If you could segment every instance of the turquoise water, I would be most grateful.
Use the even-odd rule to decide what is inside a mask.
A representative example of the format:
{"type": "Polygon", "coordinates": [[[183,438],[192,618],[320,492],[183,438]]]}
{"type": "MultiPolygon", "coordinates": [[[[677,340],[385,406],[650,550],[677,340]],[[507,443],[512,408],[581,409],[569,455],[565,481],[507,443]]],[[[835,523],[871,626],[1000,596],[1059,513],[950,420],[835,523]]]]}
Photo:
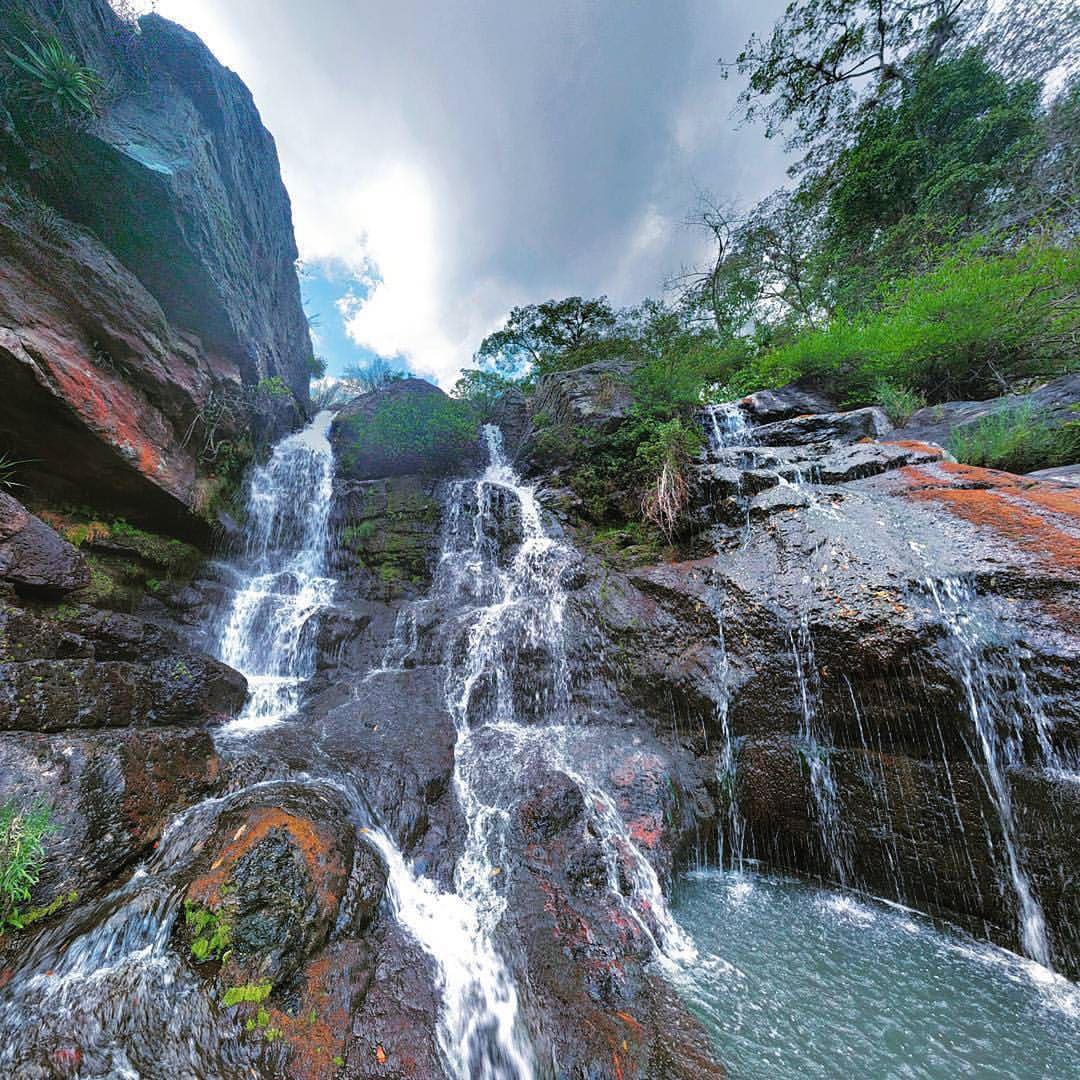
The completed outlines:
{"type": "Polygon", "coordinates": [[[680,884],[675,915],[695,941],[699,957],[675,978],[690,1006],[707,1026],[732,1080],[823,1077],[886,1078],[1080,1078],[1080,988],[1017,956],[944,930],[906,909],[828,891],[794,879],[716,872],[691,873],[680,884]]]}

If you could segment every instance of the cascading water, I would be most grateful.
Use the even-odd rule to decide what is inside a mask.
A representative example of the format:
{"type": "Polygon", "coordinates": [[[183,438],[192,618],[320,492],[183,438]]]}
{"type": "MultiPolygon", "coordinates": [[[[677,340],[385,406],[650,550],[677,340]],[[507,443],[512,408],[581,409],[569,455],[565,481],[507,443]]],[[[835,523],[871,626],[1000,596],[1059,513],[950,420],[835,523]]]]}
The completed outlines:
{"type": "MultiPolygon", "coordinates": [[[[463,1080],[532,1077],[534,1060],[519,1014],[516,988],[495,941],[507,901],[500,888],[512,811],[521,792],[520,773],[529,760],[563,771],[582,790],[594,830],[605,845],[611,892],[623,898],[627,910],[655,946],[658,959],[690,956],[692,948],[671,916],[655,871],[633,841],[611,798],[577,764],[567,745],[574,728],[564,625],[566,594],[561,582],[572,552],[546,533],[534,489],[522,483],[506,459],[501,432],[489,424],[482,429],[490,461],[480,478],[450,484],[440,554],[431,592],[416,608],[433,606],[443,614],[441,632],[445,674],[445,701],[456,728],[453,786],[466,823],[465,845],[456,865],[453,893],[441,890],[407,864],[386,835],[374,836],[390,867],[390,888],[397,916],[437,963],[444,996],[438,1041],[452,1073],[463,1080]],[[622,880],[629,881],[629,895],[624,898],[622,880]]],[[[399,619],[381,671],[402,665],[418,649],[417,610],[399,619]]]]}
{"type": "Polygon", "coordinates": [[[835,879],[842,885],[848,884],[850,862],[843,832],[841,828],[837,787],[829,758],[831,735],[823,720],[819,706],[819,687],[812,638],[805,616],[789,634],[800,701],[802,720],[800,732],[803,753],[809,770],[810,786],[815,805],[821,842],[835,879]]]}
{"type": "Polygon", "coordinates": [[[1013,808],[1009,770],[1023,763],[1023,736],[1026,720],[1037,733],[1042,768],[1055,767],[1048,732],[1048,725],[1036,699],[1030,694],[1019,660],[1010,649],[1002,659],[992,660],[987,650],[992,641],[991,629],[980,624],[978,599],[970,582],[958,578],[926,579],[925,586],[949,635],[953,665],[964,689],[965,703],[975,736],[972,756],[998,817],[1007,870],[1017,902],[1020,941],[1024,954],[1044,967],[1051,968],[1051,956],[1043,911],[1026,871],[1013,808]]]}
{"type": "Polygon", "coordinates": [[[719,450],[734,446],[743,446],[749,443],[750,426],[745,412],[737,403],[730,402],[706,406],[705,414],[707,418],[706,433],[711,450],[719,450]]]}
{"type": "Polygon", "coordinates": [[[222,613],[217,649],[220,659],[245,675],[251,695],[241,715],[223,730],[227,733],[243,733],[274,724],[296,713],[304,683],[314,673],[317,614],[332,601],[335,583],[326,570],[327,528],[333,490],[333,458],[327,434],[334,414],[324,410],[304,429],[279,441],[267,462],[254,470],[249,487],[245,549],[235,564],[241,583],[222,613]]]}

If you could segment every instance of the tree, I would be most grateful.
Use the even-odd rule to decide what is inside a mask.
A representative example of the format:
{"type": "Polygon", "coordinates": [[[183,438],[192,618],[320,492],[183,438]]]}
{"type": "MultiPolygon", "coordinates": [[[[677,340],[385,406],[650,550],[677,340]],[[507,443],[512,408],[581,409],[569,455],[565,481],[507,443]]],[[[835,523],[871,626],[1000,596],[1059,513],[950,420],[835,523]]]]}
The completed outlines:
{"type": "Polygon", "coordinates": [[[895,103],[860,115],[850,142],[820,176],[808,177],[802,189],[802,205],[822,207],[822,240],[836,283],[835,299],[851,310],[855,291],[871,290],[884,276],[930,265],[943,246],[960,240],[991,225],[1003,205],[1010,205],[1042,141],[1039,113],[1040,86],[1033,80],[1009,80],[991,68],[983,51],[974,49],[919,71],[904,84],[895,103]]]}
{"type": "Polygon", "coordinates": [[[487,336],[474,356],[481,367],[493,367],[504,375],[520,375],[531,369],[538,373],[558,367],[568,356],[601,341],[613,331],[617,323],[617,316],[605,296],[592,299],[573,297],[513,308],[504,327],[487,336]]]}
{"type": "Polygon", "coordinates": [[[734,61],[720,61],[726,72],[734,70],[749,79],[739,98],[748,120],[764,120],[769,138],[793,124],[792,147],[807,147],[832,139],[867,98],[883,99],[910,76],[908,65],[913,53],[920,52],[920,63],[934,63],[957,37],[986,15],[985,0],[792,0],[766,40],[754,34],[734,61]]]}
{"type": "Polygon", "coordinates": [[[999,5],[987,0],[792,0],[766,39],[754,34],[733,61],[720,60],[726,74],[735,71],[749,79],[739,98],[747,120],[765,122],[767,137],[789,130],[789,147],[813,151],[796,168],[821,165],[847,140],[860,113],[891,103],[921,71],[957,55],[977,42],[984,48],[991,67],[1010,78],[1044,79],[1049,72],[1071,63],[1080,55],[1080,5],[1074,0],[1013,0],[999,5]]]}

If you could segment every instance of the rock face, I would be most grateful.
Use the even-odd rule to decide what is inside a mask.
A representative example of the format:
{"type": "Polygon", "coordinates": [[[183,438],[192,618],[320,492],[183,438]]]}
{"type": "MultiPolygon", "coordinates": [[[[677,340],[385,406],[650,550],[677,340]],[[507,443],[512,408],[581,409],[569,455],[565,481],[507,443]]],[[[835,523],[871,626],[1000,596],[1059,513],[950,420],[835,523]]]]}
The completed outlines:
{"type": "Polygon", "coordinates": [[[543,376],[539,379],[530,404],[530,416],[534,427],[561,426],[583,426],[612,431],[627,417],[634,400],[629,382],[633,367],[629,361],[602,360],[565,372],[543,376]]]}
{"type": "Polygon", "coordinates": [[[955,464],[937,446],[893,437],[874,410],[774,422],[753,428],[743,445],[712,449],[693,475],[689,547],[716,553],[624,574],[606,567],[602,590],[591,585],[577,595],[620,650],[613,681],[675,741],[712,765],[709,789],[729,845],[732,811],[745,827],[746,853],[776,866],[854,885],[940,915],[1014,949],[1020,948],[1018,896],[1004,852],[1010,841],[1022,852],[1023,871],[1046,916],[1052,961],[1063,972],[1080,971],[1075,915],[1062,902],[1078,866],[1059,844],[1076,813],[1076,784],[1062,778],[1080,757],[1080,712],[1070,687],[1080,676],[1080,504],[1074,487],[955,464]],[[1009,815],[988,795],[973,702],[1014,801],[1009,815]],[[826,761],[838,798],[827,819],[809,762],[826,761]]]}
{"type": "Polygon", "coordinates": [[[40,494],[97,505],[159,528],[198,532],[189,511],[203,509],[200,476],[213,468],[218,443],[241,440],[250,427],[253,404],[242,390],[274,376],[286,383],[302,409],[306,405],[311,346],[300,302],[289,203],[280,179],[276,154],[245,87],[192,34],[165,20],[148,15],[136,34],[101,0],[58,6],[39,0],[25,0],[26,16],[107,78],[111,88],[99,117],[85,130],[69,133],[63,142],[64,168],[19,169],[20,155],[40,152],[13,144],[10,175],[23,193],[0,204],[0,373],[10,391],[0,403],[0,430],[12,455],[27,461],[25,480],[40,494]]]}

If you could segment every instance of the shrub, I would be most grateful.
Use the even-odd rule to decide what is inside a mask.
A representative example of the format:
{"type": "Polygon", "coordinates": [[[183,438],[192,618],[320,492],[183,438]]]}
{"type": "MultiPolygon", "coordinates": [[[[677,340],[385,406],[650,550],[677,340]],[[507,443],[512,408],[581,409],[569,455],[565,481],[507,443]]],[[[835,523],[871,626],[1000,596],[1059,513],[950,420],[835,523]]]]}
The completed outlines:
{"type": "Polygon", "coordinates": [[[1037,417],[1029,405],[1014,409],[1001,409],[975,423],[956,430],[949,437],[949,448],[959,462],[1020,473],[1080,462],[1080,420],[1053,428],[1037,417]]]}
{"type": "Polygon", "coordinates": [[[292,392],[280,376],[274,375],[260,380],[256,387],[256,392],[261,395],[264,395],[275,398],[290,397],[292,392]]]}
{"type": "Polygon", "coordinates": [[[317,380],[321,380],[325,377],[327,369],[327,362],[325,358],[312,353],[307,357],[306,364],[306,369],[310,378],[317,380]]]}
{"type": "Polygon", "coordinates": [[[645,477],[645,489],[641,505],[643,517],[658,528],[669,538],[674,534],[687,503],[689,491],[685,473],[691,458],[700,450],[702,439],[698,432],[685,426],[681,420],[677,418],[663,423],[654,422],[647,436],[638,445],[635,456],[639,471],[645,477]]]}
{"type": "Polygon", "coordinates": [[[900,386],[886,379],[879,379],[875,385],[873,394],[875,403],[881,406],[894,424],[903,425],[918,410],[924,407],[927,403],[926,395],[905,386],[900,386]]]}
{"type": "Polygon", "coordinates": [[[972,244],[952,254],[931,271],[898,279],[881,292],[875,311],[853,319],[839,314],[823,329],[805,332],[790,343],[750,362],[737,374],[738,389],[746,391],[781,385],[807,374],[816,374],[833,382],[851,403],[870,403],[881,380],[924,394],[931,401],[995,396],[1014,382],[1035,377],[1049,377],[1077,367],[1072,340],[1080,323],[1080,247],[1055,247],[1032,242],[1006,254],[993,254],[972,244]]]}
{"type": "Polygon", "coordinates": [[[94,115],[97,96],[104,83],[92,68],[85,66],[54,37],[33,44],[22,40],[16,40],[17,51],[4,50],[15,69],[14,95],[32,114],[44,113],[57,122],[72,123],[94,115]]]}
{"type": "Polygon", "coordinates": [[[30,899],[32,889],[38,882],[44,857],[44,838],[56,828],[52,821],[50,808],[41,800],[22,806],[10,800],[0,808],[0,928],[5,925],[20,927],[25,925],[19,908],[30,899]]]}

